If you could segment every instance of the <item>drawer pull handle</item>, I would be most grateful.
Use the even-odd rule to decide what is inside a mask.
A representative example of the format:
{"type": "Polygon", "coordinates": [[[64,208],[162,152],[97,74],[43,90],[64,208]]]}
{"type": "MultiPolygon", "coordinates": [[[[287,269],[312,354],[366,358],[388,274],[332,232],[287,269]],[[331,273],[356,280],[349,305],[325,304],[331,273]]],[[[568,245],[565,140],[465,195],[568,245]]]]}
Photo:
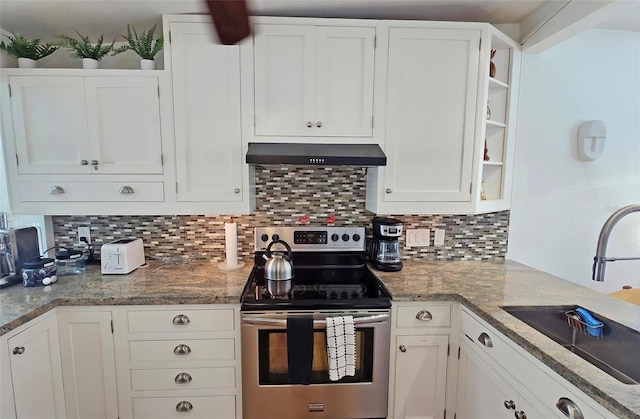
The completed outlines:
{"type": "Polygon", "coordinates": [[[416,319],[420,320],[421,321],[429,321],[433,319],[433,317],[431,313],[427,310],[420,310],[416,315],[416,319]]]}
{"type": "Polygon", "coordinates": [[[408,350],[407,349],[405,345],[400,345],[399,348],[400,351],[404,353],[408,350]]]}
{"type": "Polygon", "coordinates": [[[518,419],[527,419],[527,416],[525,412],[523,411],[516,411],[514,414],[515,418],[518,419]]]}
{"type": "Polygon", "coordinates": [[[134,194],[135,192],[134,188],[133,188],[129,186],[124,186],[119,189],[119,193],[122,194],[134,194]]]}
{"type": "Polygon", "coordinates": [[[178,314],[173,318],[172,323],[175,325],[186,325],[190,323],[190,319],[186,315],[182,314],[178,314]]]}
{"type": "Polygon", "coordinates": [[[186,384],[191,382],[192,381],[192,377],[187,373],[180,373],[176,375],[175,379],[175,383],[178,384],[186,384]]]}
{"type": "Polygon", "coordinates": [[[176,406],[176,411],[179,412],[188,412],[192,410],[193,409],[193,405],[190,402],[186,401],[180,401],[176,406]]]}
{"type": "Polygon", "coordinates": [[[512,400],[505,400],[504,403],[505,408],[508,409],[514,409],[515,411],[516,406],[514,401],[512,400]]]}
{"type": "Polygon", "coordinates": [[[491,339],[487,333],[483,332],[482,332],[478,338],[478,341],[485,346],[490,348],[493,347],[493,344],[491,339]]]}
{"type": "Polygon", "coordinates": [[[584,419],[584,416],[582,412],[579,408],[570,398],[561,397],[556,404],[556,407],[566,416],[571,419],[584,419]]]}
{"type": "Polygon", "coordinates": [[[65,192],[64,188],[63,188],[60,186],[54,186],[49,189],[49,194],[53,195],[60,194],[64,194],[65,192]]]}
{"type": "Polygon", "coordinates": [[[24,353],[25,352],[25,348],[23,347],[15,347],[12,352],[13,352],[14,355],[20,355],[24,353]]]}
{"type": "Polygon", "coordinates": [[[178,344],[174,349],[174,354],[177,355],[187,355],[191,353],[191,350],[189,346],[184,344],[178,344]]]}

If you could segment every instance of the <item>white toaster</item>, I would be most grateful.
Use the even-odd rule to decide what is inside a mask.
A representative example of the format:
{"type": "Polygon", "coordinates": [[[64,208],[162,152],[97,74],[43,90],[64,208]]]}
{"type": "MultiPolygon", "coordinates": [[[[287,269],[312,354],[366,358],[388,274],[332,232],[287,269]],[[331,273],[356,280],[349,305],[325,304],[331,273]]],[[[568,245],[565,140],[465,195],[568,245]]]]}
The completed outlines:
{"type": "Polygon", "coordinates": [[[100,253],[101,263],[101,274],[126,274],[131,272],[145,263],[145,259],[143,241],[141,238],[129,238],[116,240],[102,245],[100,253]]]}

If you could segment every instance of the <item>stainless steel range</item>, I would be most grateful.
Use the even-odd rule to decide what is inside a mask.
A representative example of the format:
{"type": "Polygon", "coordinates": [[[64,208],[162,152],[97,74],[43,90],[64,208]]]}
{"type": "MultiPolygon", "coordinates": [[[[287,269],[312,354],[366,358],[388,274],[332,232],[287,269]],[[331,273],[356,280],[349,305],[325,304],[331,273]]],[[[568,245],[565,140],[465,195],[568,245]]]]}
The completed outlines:
{"type": "Polygon", "coordinates": [[[391,295],[384,285],[366,266],[365,231],[360,227],[267,227],[255,229],[255,263],[241,298],[242,337],[243,417],[248,419],[257,418],[385,418],[387,414],[387,400],[389,371],[390,317],[391,295]],[[354,326],[355,369],[353,373],[334,381],[330,380],[327,344],[327,318],[352,317],[354,326]],[[303,317],[311,324],[312,358],[306,380],[301,383],[292,378],[298,365],[292,364],[293,350],[298,350],[297,340],[304,337],[292,333],[291,324],[303,317]],[[290,286],[283,287],[281,282],[274,286],[271,266],[276,262],[285,267],[285,282],[293,271],[290,286]],[[265,273],[265,263],[269,266],[265,273]]]}

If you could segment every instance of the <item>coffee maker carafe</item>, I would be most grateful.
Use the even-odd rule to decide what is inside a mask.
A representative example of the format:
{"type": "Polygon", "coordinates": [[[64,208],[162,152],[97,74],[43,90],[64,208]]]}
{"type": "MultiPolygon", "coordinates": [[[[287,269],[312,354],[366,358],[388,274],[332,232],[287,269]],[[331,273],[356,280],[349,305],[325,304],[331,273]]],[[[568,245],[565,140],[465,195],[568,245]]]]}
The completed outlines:
{"type": "Polygon", "coordinates": [[[401,270],[403,266],[400,257],[399,239],[402,235],[403,225],[401,221],[396,219],[381,217],[374,217],[372,222],[373,226],[373,234],[370,249],[370,262],[373,268],[381,271],[392,272],[401,270]]]}

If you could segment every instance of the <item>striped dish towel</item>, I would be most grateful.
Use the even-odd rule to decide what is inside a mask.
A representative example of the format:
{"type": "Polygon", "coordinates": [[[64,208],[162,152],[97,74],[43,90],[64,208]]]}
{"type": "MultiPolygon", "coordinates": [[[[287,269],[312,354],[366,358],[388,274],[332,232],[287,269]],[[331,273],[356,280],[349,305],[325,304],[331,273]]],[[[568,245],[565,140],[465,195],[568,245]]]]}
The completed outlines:
{"type": "Polygon", "coordinates": [[[336,382],[345,376],[355,376],[356,349],[355,344],[355,328],[352,316],[336,316],[327,318],[327,326],[326,330],[329,373],[329,379],[336,382]]]}

